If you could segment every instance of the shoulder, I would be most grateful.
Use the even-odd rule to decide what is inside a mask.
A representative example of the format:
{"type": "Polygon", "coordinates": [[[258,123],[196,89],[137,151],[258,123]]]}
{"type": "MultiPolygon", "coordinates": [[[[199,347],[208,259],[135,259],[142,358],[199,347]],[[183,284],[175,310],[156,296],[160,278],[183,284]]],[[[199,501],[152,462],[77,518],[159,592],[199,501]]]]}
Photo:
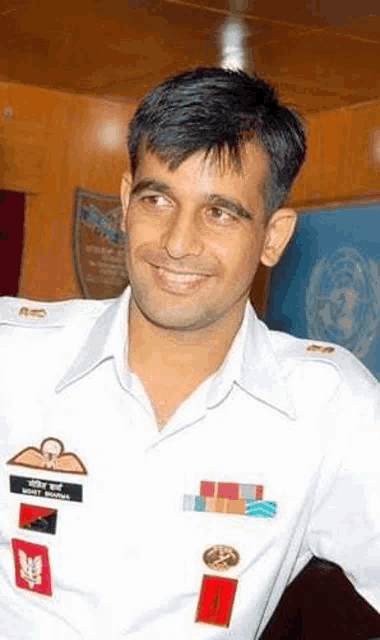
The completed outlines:
{"type": "Polygon", "coordinates": [[[12,297],[0,297],[0,327],[5,326],[22,329],[50,329],[67,327],[73,324],[94,322],[105,310],[112,302],[112,300],[91,300],[75,299],[57,302],[44,302],[12,297]]]}
{"type": "Polygon", "coordinates": [[[336,344],[307,339],[301,339],[282,332],[269,331],[270,339],[277,359],[283,367],[286,376],[290,378],[297,378],[305,383],[313,383],[314,390],[321,390],[327,386],[331,388],[343,385],[356,392],[373,394],[374,390],[378,395],[379,383],[359,359],[346,349],[336,344]]]}
{"type": "Polygon", "coordinates": [[[8,297],[0,299],[0,354],[2,365],[0,369],[0,386],[11,393],[15,388],[33,388],[48,387],[57,383],[83,346],[87,337],[95,324],[112,302],[100,300],[85,300],[79,299],[60,302],[45,302],[8,297]]]}
{"type": "Polygon", "coordinates": [[[73,356],[81,347],[92,328],[112,301],[75,299],[59,302],[43,302],[18,298],[2,297],[0,301],[0,351],[3,362],[18,361],[25,363],[31,360],[36,367],[39,362],[45,361],[49,362],[59,359],[63,361],[73,356]]]}

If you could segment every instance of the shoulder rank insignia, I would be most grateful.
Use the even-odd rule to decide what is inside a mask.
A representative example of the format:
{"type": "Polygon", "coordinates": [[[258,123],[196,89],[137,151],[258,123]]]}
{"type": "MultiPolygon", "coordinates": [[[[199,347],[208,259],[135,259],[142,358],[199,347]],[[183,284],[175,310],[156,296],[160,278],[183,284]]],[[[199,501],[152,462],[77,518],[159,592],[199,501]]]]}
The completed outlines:
{"type": "Polygon", "coordinates": [[[315,353],[330,354],[334,353],[335,352],[335,348],[331,346],[326,346],[314,344],[312,344],[307,347],[307,352],[315,353]]]}
{"type": "Polygon", "coordinates": [[[47,315],[47,310],[44,308],[36,308],[23,306],[19,310],[19,316],[22,317],[33,318],[42,319],[46,317],[47,315]]]}
{"type": "Polygon", "coordinates": [[[39,449],[35,447],[27,447],[10,459],[7,464],[39,469],[43,469],[51,471],[86,475],[87,471],[84,465],[80,459],[76,454],[69,452],[64,452],[64,446],[62,442],[55,438],[50,437],[43,440],[39,449]]]}

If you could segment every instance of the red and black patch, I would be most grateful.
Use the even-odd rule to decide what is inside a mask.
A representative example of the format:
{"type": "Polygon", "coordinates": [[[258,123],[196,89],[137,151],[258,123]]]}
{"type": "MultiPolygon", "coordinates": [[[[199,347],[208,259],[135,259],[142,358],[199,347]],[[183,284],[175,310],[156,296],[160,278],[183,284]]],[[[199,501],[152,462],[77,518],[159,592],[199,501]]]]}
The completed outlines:
{"type": "Polygon", "coordinates": [[[55,534],[56,532],[57,518],[57,511],[56,509],[25,504],[20,504],[19,527],[23,529],[28,529],[37,532],[42,533],[55,534]]]}

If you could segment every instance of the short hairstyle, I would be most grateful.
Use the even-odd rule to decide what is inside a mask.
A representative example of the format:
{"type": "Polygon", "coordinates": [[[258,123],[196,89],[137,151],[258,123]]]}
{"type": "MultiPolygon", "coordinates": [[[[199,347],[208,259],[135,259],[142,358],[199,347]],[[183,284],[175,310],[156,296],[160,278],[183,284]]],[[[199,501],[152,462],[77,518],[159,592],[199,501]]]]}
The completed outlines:
{"type": "Polygon", "coordinates": [[[152,152],[167,164],[170,170],[175,171],[183,161],[196,152],[205,151],[205,158],[211,155],[211,159],[222,164],[226,159],[238,171],[241,167],[241,152],[246,143],[254,142],[265,152],[269,161],[269,169],[264,187],[265,210],[268,217],[285,203],[288,192],[305,158],[306,150],[306,136],[301,118],[295,111],[279,103],[274,88],[261,78],[243,72],[217,68],[202,67],[182,73],[166,80],[147,94],[138,108],[130,124],[128,140],[132,174],[134,175],[142,152],[152,152]]]}

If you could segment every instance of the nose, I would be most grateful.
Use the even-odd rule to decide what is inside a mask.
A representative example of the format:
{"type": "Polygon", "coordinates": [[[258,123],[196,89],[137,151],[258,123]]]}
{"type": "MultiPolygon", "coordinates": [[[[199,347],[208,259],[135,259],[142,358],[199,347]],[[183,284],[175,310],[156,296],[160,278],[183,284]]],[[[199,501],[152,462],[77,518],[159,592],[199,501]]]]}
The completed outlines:
{"type": "Polygon", "coordinates": [[[201,230],[194,214],[188,211],[177,212],[173,216],[163,236],[162,243],[169,256],[175,259],[179,259],[188,255],[200,255],[204,248],[201,230]]]}

